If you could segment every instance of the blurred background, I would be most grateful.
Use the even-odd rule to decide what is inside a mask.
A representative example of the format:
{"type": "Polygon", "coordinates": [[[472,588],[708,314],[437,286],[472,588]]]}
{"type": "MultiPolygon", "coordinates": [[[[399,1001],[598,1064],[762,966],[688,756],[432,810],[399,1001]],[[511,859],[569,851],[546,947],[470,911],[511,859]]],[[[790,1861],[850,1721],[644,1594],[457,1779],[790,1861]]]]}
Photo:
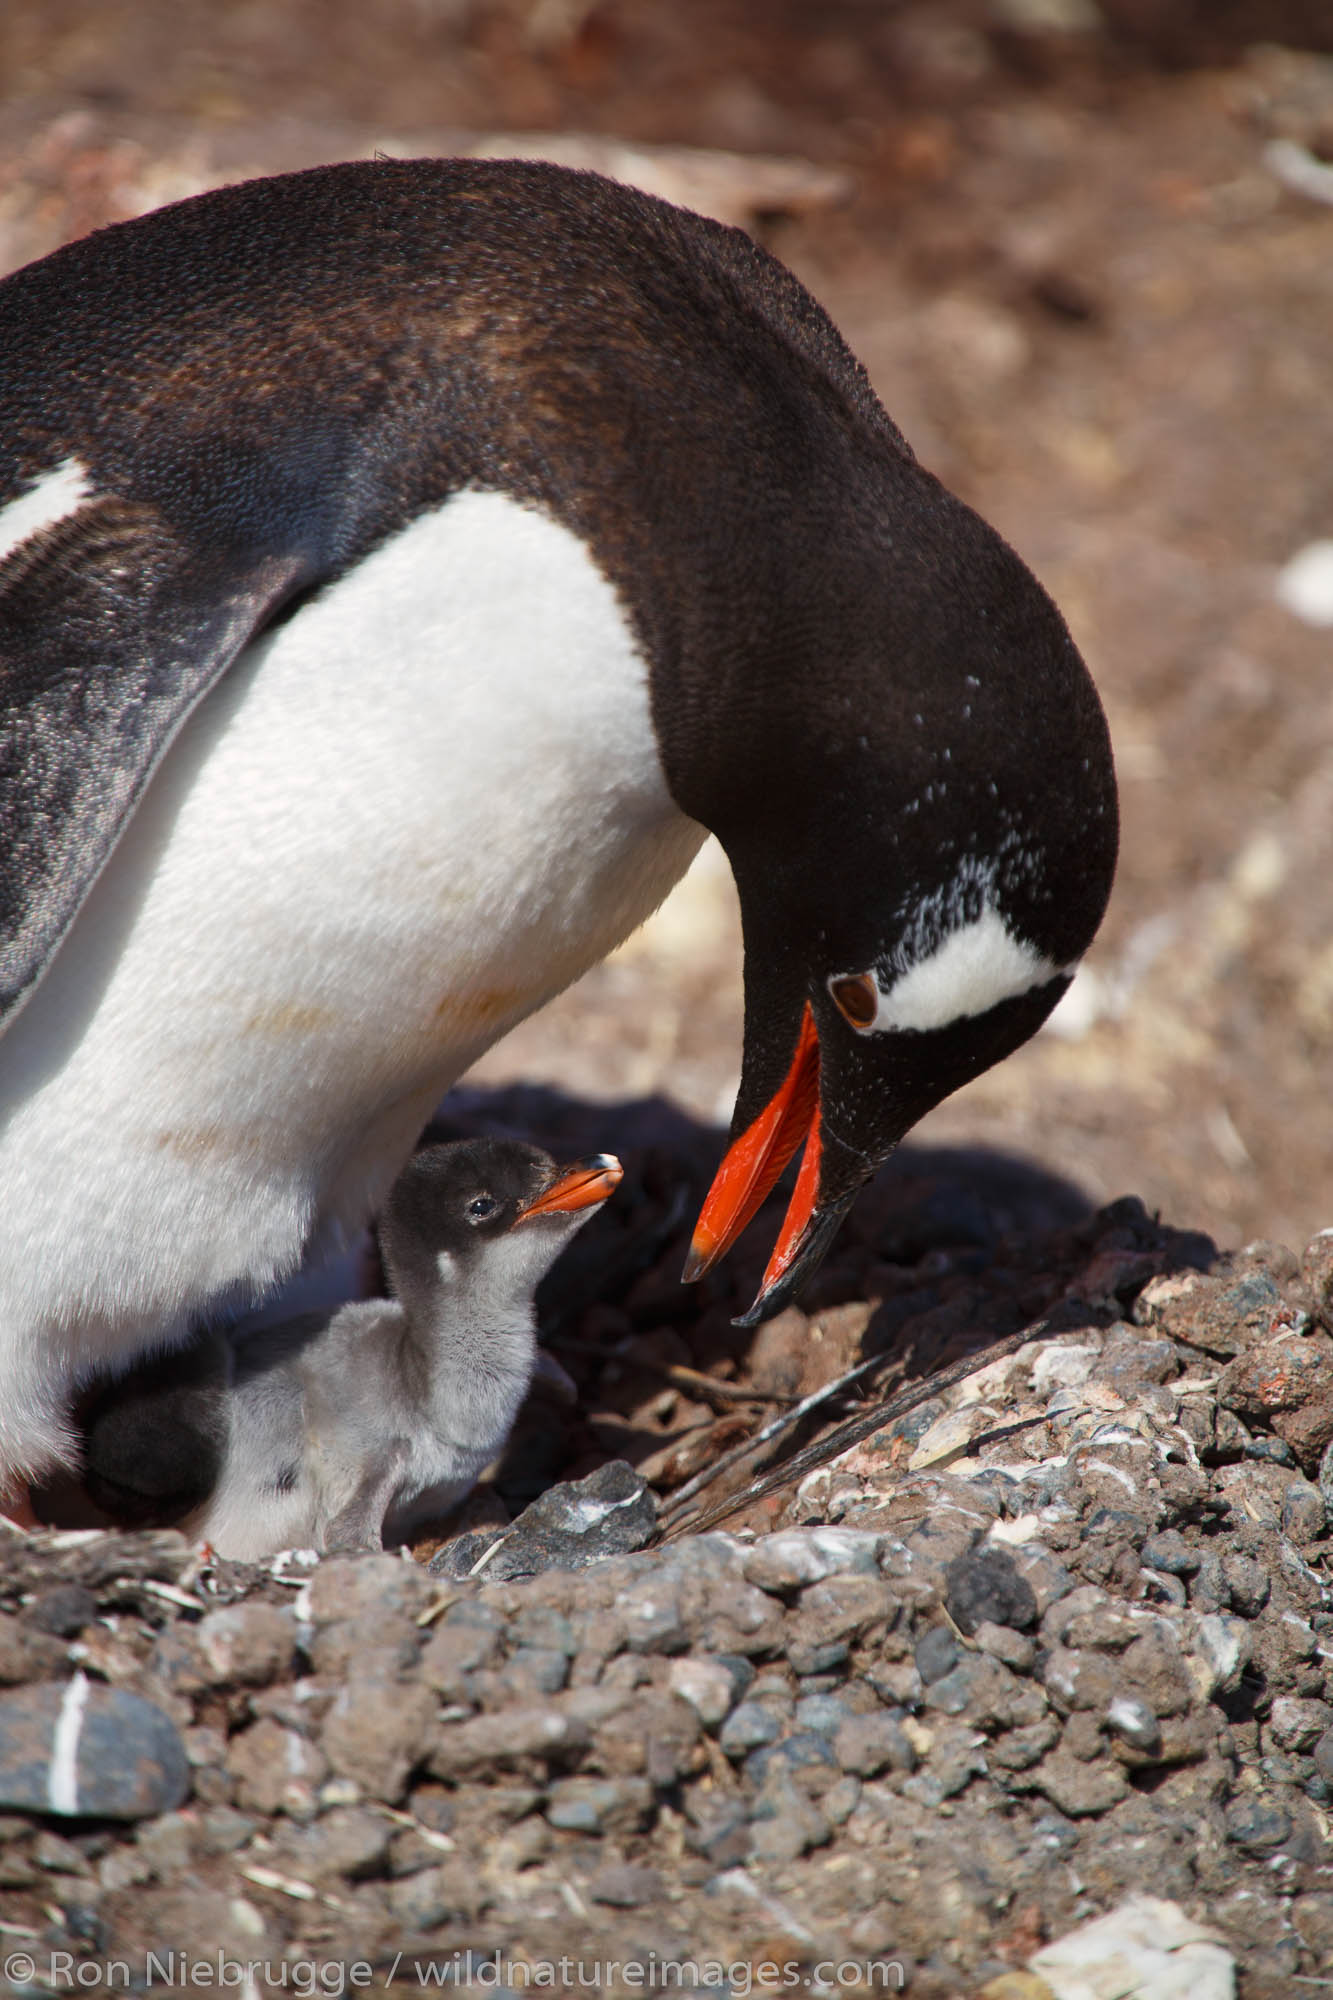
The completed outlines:
{"type": "MultiPolygon", "coordinates": [[[[922,1138],[978,1141],[1041,1160],[1101,1201],[1126,1191],[1231,1245],[1264,1235],[1298,1245],[1333,1216],[1333,9],[1323,0],[505,0],[7,0],[0,18],[0,269],[8,270],[89,229],[228,180],[368,153],[529,152],[594,166],[749,228],[803,277],[840,325],[921,458],[1004,532],[1057,597],[1103,691],[1117,748],[1125,820],[1121,875],[1103,936],[1055,1022],[1029,1048],[931,1116],[922,1138]]],[[[600,1100],[664,1091],[698,1116],[726,1119],[739,1067],[740,944],[726,863],[710,849],[654,921],[609,962],[485,1059],[477,1081],[530,1077],[600,1100]]]]}

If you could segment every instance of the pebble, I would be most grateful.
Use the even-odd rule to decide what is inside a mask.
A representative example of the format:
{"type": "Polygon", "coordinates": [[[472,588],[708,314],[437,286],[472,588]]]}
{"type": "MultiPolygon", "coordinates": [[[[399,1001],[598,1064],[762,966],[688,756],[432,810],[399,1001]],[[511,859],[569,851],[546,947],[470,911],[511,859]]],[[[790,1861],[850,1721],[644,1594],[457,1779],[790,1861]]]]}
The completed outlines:
{"type": "Polygon", "coordinates": [[[1020,1572],[1012,1555],[1002,1547],[986,1546],[951,1561],[945,1572],[946,1606],[953,1621],[964,1634],[971,1636],[982,1622],[1028,1631],[1038,1623],[1038,1606],[1032,1586],[1020,1572]]]}
{"type": "Polygon", "coordinates": [[[178,1808],[190,1789],[190,1770],[179,1732],[162,1710],[131,1692],[97,1683],[77,1673],[69,1682],[37,1683],[0,1694],[0,1806],[23,1808],[65,1816],[136,1820],[178,1808]]]}
{"type": "Polygon", "coordinates": [[[745,1777],[755,1784],[761,1784],[769,1770],[780,1765],[790,1770],[835,1765],[837,1761],[826,1735],[810,1730],[801,1730],[752,1752],[745,1762],[745,1777]]]}
{"type": "Polygon", "coordinates": [[[348,1558],[338,1557],[319,1562],[295,1601],[297,1619],[319,1626],[336,1623],[356,1625],[364,1631],[392,1616],[414,1621],[429,1608],[437,1593],[428,1572],[391,1554],[374,1553],[348,1558]]]}
{"type": "Polygon", "coordinates": [[[951,1630],[943,1625],[930,1628],[917,1642],[914,1652],[915,1665],[923,1683],[927,1685],[948,1675],[956,1665],[959,1657],[959,1648],[951,1630]]]}
{"type": "Polygon", "coordinates": [[[1055,1715],[1048,1713],[1036,1723],[1016,1728],[999,1735],[992,1743],[988,1751],[988,1765],[1000,1770],[1025,1771],[1038,1763],[1061,1739],[1061,1726],[1055,1715]]]}
{"type": "Polygon", "coordinates": [[[706,1727],[712,1728],[723,1721],[731,1709],[735,1698],[736,1678],[730,1666],[716,1660],[695,1657],[672,1660],[667,1684],[692,1706],[706,1727]]]}
{"type": "Polygon", "coordinates": [[[653,1800],[652,1786],[637,1778],[601,1779],[590,1777],[570,1777],[556,1782],[550,1789],[544,1815],[550,1825],[564,1831],[594,1833],[616,1830],[632,1830],[643,1823],[651,1812],[653,1800]]]}
{"type": "Polygon", "coordinates": [[[318,1790],[330,1768],[322,1751],[302,1732],[286,1727],[271,1717],[262,1718],[232,1738],[225,1748],[225,1769],[234,1783],[235,1803],[247,1811],[270,1814],[294,1810],[309,1813],[316,1809],[318,1790]]]}
{"type": "Polygon", "coordinates": [[[563,1650],[537,1647],[520,1647],[513,1652],[506,1671],[511,1684],[526,1694],[553,1694],[564,1688],[569,1676],[570,1658],[563,1650]]]}
{"type": "Polygon", "coordinates": [[[89,1872],[85,1856],[72,1842],[53,1832],[45,1831],[38,1835],[30,1850],[31,1858],[36,1866],[49,1872],[83,1874],[89,1872]]]}
{"type": "Polygon", "coordinates": [[[1279,1804],[1253,1792],[1236,1798],[1225,1810],[1225,1826],[1228,1839],[1244,1848],[1264,1853],[1278,1847],[1290,1837],[1292,1824],[1289,1813],[1279,1804]]]}
{"type": "Polygon", "coordinates": [[[25,1610],[26,1622],[40,1631],[64,1639],[74,1638],[97,1617],[97,1599],[92,1591],[78,1584],[64,1584],[39,1591],[25,1610]]]}
{"type": "Polygon", "coordinates": [[[1063,1713],[1081,1710],[1104,1712],[1117,1692],[1124,1675],[1119,1664],[1100,1652],[1092,1650],[1076,1651],[1059,1646],[1049,1653],[1041,1670],[1042,1684],[1055,1707],[1063,1713]]]}
{"type": "Polygon", "coordinates": [[[936,1728],[928,1759],[928,1769],[902,1781],[904,1793],[915,1786],[922,1801],[935,1804],[963,1793],[974,1778],[988,1775],[983,1738],[967,1725],[953,1723],[936,1728]]]}
{"type": "Polygon", "coordinates": [[[1174,1626],[1158,1618],[1119,1657],[1116,1669],[1124,1684],[1141,1694],[1159,1717],[1185,1713],[1198,1698],[1194,1682],[1181,1650],[1174,1626]]]}
{"type": "Polygon", "coordinates": [[[1140,1589],[1144,1602],[1170,1604],[1183,1607],[1188,1603],[1188,1595],[1185,1585],[1179,1576],[1143,1567],[1140,1571],[1140,1589]]]}
{"type": "Polygon", "coordinates": [[[1309,1481],[1301,1478],[1292,1480],[1283,1494],[1281,1521],[1282,1532],[1304,1545],[1322,1538],[1329,1526],[1325,1500],[1320,1489],[1309,1481]]]}
{"type": "Polygon", "coordinates": [[[1283,1751],[1308,1752],[1333,1725],[1333,1707],[1323,1701],[1279,1695],[1272,1702],[1267,1728],[1272,1741],[1283,1751]]]}
{"type": "Polygon", "coordinates": [[[1030,1773],[1028,1781],[1069,1817],[1076,1818],[1106,1812],[1128,1794],[1128,1782],[1119,1765],[1111,1762],[1095,1763],[1057,1749],[1044,1758],[1030,1773]]]}
{"type": "Polygon", "coordinates": [[[627,1591],[618,1598],[616,1610],[624,1632],[625,1642],[631,1651],[642,1654],[662,1653],[669,1654],[684,1650],[687,1638],[678,1594],[667,1583],[653,1578],[644,1587],[627,1591]]]}
{"type": "Polygon", "coordinates": [[[1128,1747],[1153,1758],[1162,1747],[1162,1726],[1150,1707],[1138,1695],[1120,1694],[1112,1698],[1106,1710],[1107,1725],[1128,1747]]]}
{"type": "Polygon", "coordinates": [[[1177,1348],[1171,1341],[1146,1339],[1132,1335],[1108,1340],[1089,1378],[1094,1382],[1105,1385],[1126,1396],[1147,1385],[1164,1383],[1180,1371],[1177,1348]]]}
{"type": "MultiPolygon", "coordinates": [[[[560,1653],[571,1658],[578,1652],[578,1642],[571,1620],[554,1606],[541,1604],[523,1604],[505,1626],[510,1641],[515,1647],[560,1653]]],[[[458,1614],[467,1609],[490,1612],[490,1607],[471,1600],[466,1600],[454,1608],[458,1614]]],[[[503,1622],[496,1615],[494,1624],[498,1630],[503,1622]]]]}
{"type": "Polygon", "coordinates": [[[599,1869],[587,1882],[587,1894],[593,1902],[618,1908],[633,1909],[659,1901],[663,1892],[663,1878],[656,1869],[627,1863],[619,1863],[599,1869]]]}
{"type": "Polygon", "coordinates": [[[1300,1278],[1317,1316],[1327,1330],[1333,1332],[1333,1228],[1319,1231],[1307,1244],[1300,1261],[1300,1278]]]}
{"type": "Polygon", "coordinates": [[[747,1688],[748,1699],[767,1704],[784,1716],[790,1717],[794,1710],[796,1695],[791,1677],[781,1665],[774,1665],[753,1677],[747,1688]]]}
{"type": "Polygon", "coordinates": [[[1131,1609],[1104,1599],[1086,1610],[1078,1611],[1063,1621],[1063,1644],[1074,1650],[1089,1647],[1118,1652],[1122,1651],[1143,1634],[1143,1622],[1131,1609]]]}
{"type": "Polygon", "coordinates": [[[1220,1376],[1217,1388],[1218,1402],[1246,1419],[1269,1419],[1323,1400],[1333,1387],[1333,1339],[1318,1331],[1302,1337],[1296,1332],[1283,1332],[1279,1337],[1258,1344],[1229,1363],[1220,1376]]]}
{"type": "Polygon", "coordinates": [[[1152,1278],[1140,1293],[1133,1312],[1137,1324],[1160,1328],[1172,1338],[1220,1357],[1235,1357],[1269,1336],[1275,1318],[1286,1311],[1286,1300],[1274,1279],[1263,1269],[1233,1275],[1192,1271],[1152,1278]]]}
{"type": "Polygon", "coordinates": [[[394,1805],[402,1798],[413,1766],[420,1759],[422,1743],[429,1740],[437,1706],[429,1690],[418,1684],[368,1680],[350,1682],[339,1690],[325,1718],[319,1744],[332,1772],[353,1780],[367,1795],[394,1805]]]}
{"type": "Polygon", "coordinates": [[[794,1719],[797,1728],[829,1736],[834,1735],[842,1724],[852,1713],[846,1701],[830,1694],[820,1693],[804,1697],[795,1704],[794,1719]]]}
{"type": "MultiPolygon", "coordinates": [[[[1290,557],[1278,573],[1274,586],[1275,597],[1282,607],[1311,627],[1322,628],[1333,627],[1333,540],[1316,540],[1307,544],[1290,557]]],[[[1294,156],[1304,150],[1287,140],[1288,152],[1294,156]]]]}
{"type": "Polygon", "coordinates": [[[750,1835],[752,1851],[757,1859],[773,1864],[793,1861],[813,1847],[823,1845],[831,1835],[832,1827],[824,1813],[796,1785],[786,1768],[779,1765],[768,1771],[750,1812],[750,1835]]]}
{"type": "Polygon", "coordinates": [[[971,1635],[977,1647],[1021,1674],[1031,1672],[1036,1657],[1036,1645],[1030,1637],[1007,1626],[983,1620],[971,1635]]]}
{"type": "Polygon", "coordinates": [[[746,1802],[737,1794],[725,1794],[713,1789],[692,1788],[685,1796],[684,1805],[687,1822],[685,1841],[696,1851],[708,1854],[719,1865],[723,1848],[734,1850],[733,1858],[742,1859],[749,1850],[748,1813],[746,1802]]]}
{"type": "Polygon", "coordinates": [[[794,1672],[799,1676],[825,1673],[843,1666],[850,1657],[850,1648],[845,1640],[825,1640],[818,1637],[817,1631],[794,1632],[786,1644],[786,1656],[794,1672]]]}
{"type": "Polygon", "coordinates": [[[193,1863],[197,1836],[197,1827],[193,1815],[187,1810],[166,1814],[140,1823],[136,1830],[136,1846],[161,1880],[193,1863]]]}
{"type": "Polygon", "coordinates": [[[476,1670],[494,1663],[500,1655],[504,1624],[498,1612],[490,1605],[467,1600],[451,1607],[435,1627],[422,1652],[420,1662],[421,1679],[448,1700],[467,1699],[470,1686],[469,1676],[476,1670]]]}
{"type": "MultiPolygon", "coordinates": [[[[555,1702],[523,1708],[510,1708],[446,1723],[438,1732],[428,1754],[427,1764],[434,1775],[454,1781],[497,1768],[511,1768],[525,1760],[563,1757],[580,1751],[588,1742],[590,1730],[578,1711],[558,1707],[555,1702]]],[[[391,1765],[388,1773],[400,1792],[411,1764],[411,1751],[405,1737],[390,1738],[391,1765]]],[[[427,1731],[418,1730],[414,1739],[418,1747],[430,1738],[427,1731]]],[[[381,1797],[393,1788],[392,1782],[375,1792],[381,1797]]]]}
{"type": "Polygon", "coordinates": [[[67,1649],[61,1639],[24,1620],[0,1612],[0,1685],[18,1684],[60,1674],[68,1665],[67,1649]]]}
{"type": "Polygon", "coordinates": [[[412,1930],[425,1931],[448,1920],[451,1916],[462,1913],[457,1908],[450,1877],[442,1866],[438,1865],[389,1884],[386,1900],[389,1912],[397,1924],[412,1930]]]}
{"type": "Polygon", "coordinates": [[[1061,1343],[1040,1343],[1034,1349],[1031,1361],[1031,1379],[1034,1396],[1045,1399],[1057,1388],[1077,1388],[1086,1382],[1101,1352],[1100,1345],[1061,1343]]]}
{"type": "Polygon", "coordinates": [[[1293,1471],[1297,1466],[1297,1458],[1292,1446],[1281,1437],[1261,1433],[1245,1437],[1244,1445],[1245,1457],[1281,1466],[1293,1471]]]}
{"type": "MultiPolygon", "coordinates": [[[[491,1539],[499,1544],[484,1568],[491,1582],[558,1570],[579,1570],[606,1558],[640,1549],[656,1530],[657,1505],[654,1493],[626,1461],[611,1461],[581,1480],[555,1484],[533,1501],[506,1530],[491,1539]]],[[[429,1566],[432,1574],[450,1576],[469,1573],[480,1552],[466,1551],[471,1560],[460,1561],[457,1540],[446,1544],[429,1566]]]]}
{"type": "Polygon", "coordinates": [[[764,1591],[788,1592],[841,1573],[878,1574],[878,1556],[884,1537],[862,1530],[822,1526],[776,1533],[748,1546],[742,1559],[746,1580],[764,1591]]]}
{"type": "Polygon", "coordinates": [[[1221,1574],[1231,1608],[1244,1618],[1252,1618],[1258,1615],[1267,1603],[1270,1595],[1270,1581],[1263,1566],[1246,1555],[1230,1551],[1221,1558],[1221,1574]]]}
{"type": "Polygon", "coordinates": [[[259,1823],[256,1818],[227,1806],[214,1806],[201,1813],[198,1824],[198,1842],[201,1850],[206,1853],[219,1854],[230,1853],[246,1845],[258,1829],[259,1823]]]}
{"type": "Polygon", "coordinates": [[[1177,1529],[1166,1529],[1147,1537],[1142,1547],[1141,1558],[1144,1565],[1154,1570],[1184,1577],[1192,1576],[1199,1570],[1201,1559],[1199,1552],[1188,1543],[1183,1535],[1177,1529]]]}
{"type": "Polygon", "coordinates": [[[1037,1540],[1030,1539],[1010,1549],[1016,1568],[1033,1593],[1039,1619],[1043,1618],[1050,1607],[1074,1588],[1076,1578],[1054,1551],[1037,1540]]]}
{"type": "Polygon", "coordinates": [[[753,1750],[776,1740],[781,1730],[780,1721],[767,1706],[758,1701],[747,1701],[738,1705],[728,1717],[719,1734],[719,1744],[727,1755],[734,1758],[743,1757],[753,1750]]]}
{"type": "Polygon", "coordinates": [[[1192,1665],[1196,1684],[1203,1696],[1209,1698],[1218,1693],[1229,1693],[1237,1687],[1252,1658],[1252,1644],[1247,1627],[1238,1619],[1222,1614],[1209,1614],[1199,1618],[1195,1626],[1192,1665]]]}
{"type": "Polygon", "coordinates": [[[863,1777],[875,1777],[886,1769],[910,1774],[917,1766],[918,1756],[910,1740],[897,1721],[885,1715],[866,1715],[849,1718],[840,1725],[833,1738],[833,1753],[841,1770],[863,1777]]]}
{"type": "Polygon", "coordinates": [[[1220,1554],[1205,1552],[1201,1559],[1197,1573],[1191,1580],[1189,1588],[1189,1602],[1192,1609],[1201,1614],[1213,1613],[1228,1607],[1230,1602],[1229,1593],[1223,1577],[1220,1554]]]}
{"type": "Polygon", "coordinates": [[[208,1612],[191,1633],[203,1685],[265,1686],[290,1671],[298,1640],[294,1613],[289,1609],[256,1603],[230,1606],[208,1612]]]}
{"type": "Polygon", "coordinates": [[[1054,2000],[1097,2000],[1097,1996],[1131,1995],[1138,2000],[1235,2000],[1235,1966],[1233,1957],[1213,1930],[1194,1921],[1174,1902],[1138,1894],[1123,1901],[1116,1908],[1035,1952],[1027,1961],[1029,1969],[1046,1981],[1054,2000]]]}
{"type": "Polygon", "coordinates": [[[313,1826],[290,1826],[275,1847],[284,1867],[299,1877],[317,1879],[340,1875],[355,1880],[384,1873],[393,1826],[379,1815],[365,1808],[344,1807],[325,1812],[313,1826]]]}

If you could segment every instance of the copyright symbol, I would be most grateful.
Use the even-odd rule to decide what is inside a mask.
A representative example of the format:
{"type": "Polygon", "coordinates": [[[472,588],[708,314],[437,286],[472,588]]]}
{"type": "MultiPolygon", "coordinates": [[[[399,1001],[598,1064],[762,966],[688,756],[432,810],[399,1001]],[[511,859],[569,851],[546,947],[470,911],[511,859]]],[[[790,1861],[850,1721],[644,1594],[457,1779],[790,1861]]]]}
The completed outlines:
{"type": "Polygon", "coordinates": [[[6,1979],[18,1985],[26,1985],[32,1981],[36,1972],[36,1966],[34,1958],[26,1952],[17,1952],[8,1956],[4,1962],[3,1969],[6,1979]]]}

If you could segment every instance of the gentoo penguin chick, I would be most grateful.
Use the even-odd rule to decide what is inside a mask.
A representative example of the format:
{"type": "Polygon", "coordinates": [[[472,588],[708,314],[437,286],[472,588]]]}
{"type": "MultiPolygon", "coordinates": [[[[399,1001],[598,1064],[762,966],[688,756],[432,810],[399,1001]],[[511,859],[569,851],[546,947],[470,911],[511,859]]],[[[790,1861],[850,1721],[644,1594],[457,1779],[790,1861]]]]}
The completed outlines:
{"type": "Polygon", "coordinates": [[[921,1115],[1035,1033],[1065,991],[1107,905],[1118,840],[1109,733],[1092,683],[1058,611],[1013,550],[918,462],[828,317],[795,277],[741,233],[592,175],[521,161],[375,160],[229,186],[90,235],[0,283],[0,1439],[0,1490],[70,1457],[69,1403],[81,1386],[269,1296],[295,1273],[341,1252],[377,1210],[444,1092],[492,1043],[603,957],[652,911],[712,831],[736,876],[745,948],[744,1050],[731,1147],[699,1220],[689,1274],[722,1256],[803,1146],[791,1207],[749,1318],[774,1313],[813,1272],[858,1190],[921,1115]]]}
{"type": "Polygon", "coordinates": [[[536,1358],[535,1288],[563,1246],[620,1183],[619,1161],[605,1154],[561,1171],[542,1150],[512,1140],[480,1139],[429,1148],[415,1155],[391,1190],[380,1224],[381,1252],[395,1297],[347,1304],[328,1319],[311,1316],[241,1338],[201,1340],[113,1386],[89,1423],[86,1445],[88,1490],[122,1515],[160,1519],[173,1480],[183,1499],[199,1501],[198,1480],[215,1480],[208,1496],[177,1523],[225,1556],[248,1561],[285,1547],[345,1548],[393,1546],[458,1503],[504,1444],[531,1380],[536,1358]]]}

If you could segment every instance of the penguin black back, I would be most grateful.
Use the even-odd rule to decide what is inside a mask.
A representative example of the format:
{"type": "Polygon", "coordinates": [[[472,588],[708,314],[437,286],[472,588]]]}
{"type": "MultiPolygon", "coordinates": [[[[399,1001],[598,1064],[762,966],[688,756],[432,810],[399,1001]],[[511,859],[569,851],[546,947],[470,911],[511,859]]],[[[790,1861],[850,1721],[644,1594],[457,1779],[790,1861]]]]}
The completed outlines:
{"type": "MultiPolygon", "coordinates": [[[[36,980],[180,720],[238,650],[297,597],[331,581],[405,522],[466,486],[502,491],[548,510],[590,545],[620,590],[649,657],[673,662],[674,699],[653,694],[669,760],[674,736],[698,752],[720,679],[790,648],[790,598],[799,576],[800,623],[835,612],[818,579],[825,552],[842,538],[859,439],[910,465],[912,456],[832,324],[794,278],[742,234],[593,176],[518,162],[354,162],[229,188],[96,233],[13,275],[0,293],[0,430],[12,454],[0,506],[58,466],[78,466],[86,503],[0,567],[0,654],[9,664],[0,801],[0,1005],[14,1006],[36,980]],[[96,662],[134,656],[135,671],[104,676],[72,739],[65,704],[96,662]],[[734,659],[732,593],[749,585],[757,630],[750,660],[734,659]],[[55,578],[61,580],[66,614],[40,649],[24,644],[55,578]]],[[[711,790],[707,760],[692,789],[711,790]]]]}

